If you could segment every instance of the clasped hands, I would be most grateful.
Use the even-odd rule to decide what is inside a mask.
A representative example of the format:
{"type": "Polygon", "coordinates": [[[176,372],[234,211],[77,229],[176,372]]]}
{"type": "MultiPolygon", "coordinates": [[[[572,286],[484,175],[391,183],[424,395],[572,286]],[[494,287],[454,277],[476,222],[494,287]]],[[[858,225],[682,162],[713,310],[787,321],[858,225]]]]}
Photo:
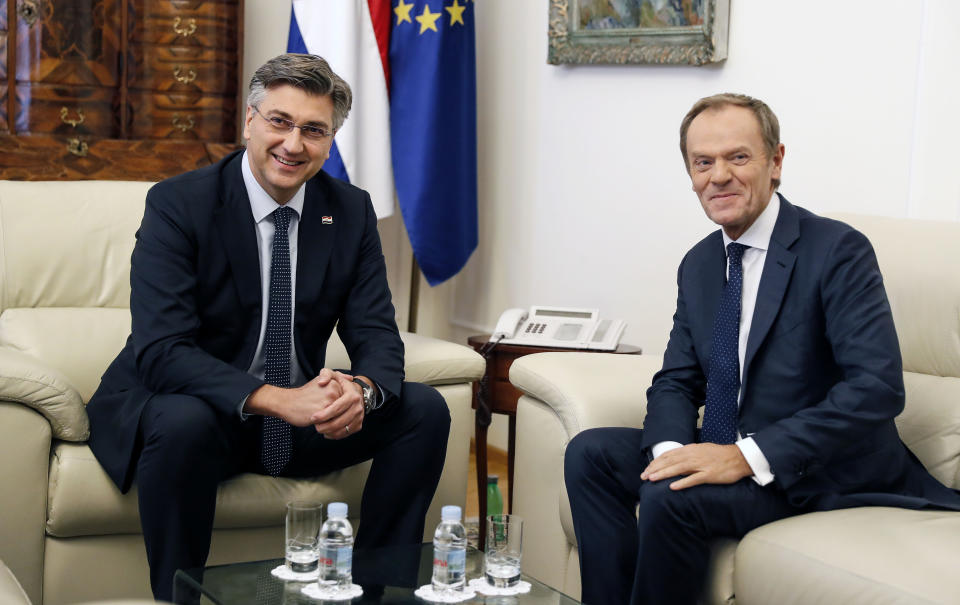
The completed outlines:
{"type": "Polygon", "coordinates": [[[314,426],[317,432],[331,439],[341,439],[361,431],[364,418],[364,409],[362,389],[352,381],[354,377],[344,373],[324,368],[316,377],[300,387],[287,389],[265,384],[250,394],[245,407],[246,412],[278,417],[295,426],[314,426]]]}
{"type": "Polygon", "coordinates": [[[700,484],[731,484],[754,473],[736,445],[721,445],[710,443],[693,443],[665,452],[650,462],[641,475],[642,480],[658,481],[675,477],[683,477],[669,484],[671,489],[680,490],[700,484]]]}

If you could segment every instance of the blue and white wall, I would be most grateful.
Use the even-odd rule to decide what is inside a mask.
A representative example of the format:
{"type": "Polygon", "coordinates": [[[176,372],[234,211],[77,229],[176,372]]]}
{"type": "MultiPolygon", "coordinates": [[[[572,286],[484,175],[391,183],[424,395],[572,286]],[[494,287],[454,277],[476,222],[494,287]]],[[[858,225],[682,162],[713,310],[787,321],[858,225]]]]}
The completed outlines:
{"type": "MultiPolygon", "coordinates": [[[[546,64],[548,0],[477,0],[477,19],[480,245],[465,270],[450,283],[421,292],[420,331],[462,343],[469,334],[490,330],[503,308],[536,304],[599,307],[604,315],[628,320],[626,340],[658,354],[665,347],[676,297],[675,270],[684,251],[714,228],[703,214],[689,184],[678,149],[678,124],[687,110],[699,97],[722,91],[743,92],[764,99],[779,116],[786,150],[781,191],[792,201],[817,212],[853,212],[894,216],[960,220],[960,180],[955,175],[960,122],[960,4],[952,0],[875,0],[871,2],[797,2],[793,0],[731,0],[728,60],[711,67],[620,66],[551,66],[546,64]]],[[[275,0],[247,0],[244,74],[285,48],[289,13],[278,14],[275,0]]],[[[406,324],[406,296],[409,289],[409,252],[398,216],[380,223],[401,326],[406,324]]]]}

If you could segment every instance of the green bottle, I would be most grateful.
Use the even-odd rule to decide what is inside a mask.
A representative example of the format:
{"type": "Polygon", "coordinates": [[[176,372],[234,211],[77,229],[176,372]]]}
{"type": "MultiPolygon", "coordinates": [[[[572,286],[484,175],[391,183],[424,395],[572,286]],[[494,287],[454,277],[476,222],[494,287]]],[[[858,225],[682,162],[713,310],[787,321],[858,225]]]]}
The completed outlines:
{"type": "Polygon", "coordinates": [[[503,514],[503,501],[501,493],[498,486],[498,475],[489,475],[487,482],[487,515],[498,515],[503,514]]]}

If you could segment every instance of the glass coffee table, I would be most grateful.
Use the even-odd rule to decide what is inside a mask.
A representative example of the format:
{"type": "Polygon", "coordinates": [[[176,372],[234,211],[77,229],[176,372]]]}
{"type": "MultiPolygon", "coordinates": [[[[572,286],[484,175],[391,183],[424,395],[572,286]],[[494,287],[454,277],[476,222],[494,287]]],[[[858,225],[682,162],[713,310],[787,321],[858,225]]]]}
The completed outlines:
{"type": "MultiPolygon", "coordinates": [[[[202,570],[177,570],[174,582],[174,602],[178,604],[253,605],[309,605],[341,603],[358,603],[421,604],[427,603],[415,596],[414,591],[421,586],[430,583],[432,572],[432,544],[426,544],[355,551],[353,559],[353,582],[364,587],[364,595],[351,601],[319,601],[302,594],[301,590],[307,583],[280,580],[271,575],[271,570],[283,563],[283,559],[212,566],[202,570]]],[[[512,596],[485,596],[478,593],[476,598],[465,603],[486,603],[526,605],[542,604],[571,605],[577,601],[524,574],[522,578],[532,585],[529,593],[512,596]]],[[[467,580],[483,577],[483,553],[468,546],[466,565],[467,580]]]]}

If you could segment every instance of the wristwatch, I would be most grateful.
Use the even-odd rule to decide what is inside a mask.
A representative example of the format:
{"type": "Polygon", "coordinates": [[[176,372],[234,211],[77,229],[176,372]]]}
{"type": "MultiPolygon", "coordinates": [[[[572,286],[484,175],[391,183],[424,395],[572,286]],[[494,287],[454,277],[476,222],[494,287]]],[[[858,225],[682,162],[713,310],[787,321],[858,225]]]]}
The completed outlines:
{"type": "Polygon", "coordinates": [[[376,394],[374,388],[362,379],[354,377],[352,381],[361,386],[363,396],[364,410],[365,414],[368,414],[376,408],[376,394]]]}

